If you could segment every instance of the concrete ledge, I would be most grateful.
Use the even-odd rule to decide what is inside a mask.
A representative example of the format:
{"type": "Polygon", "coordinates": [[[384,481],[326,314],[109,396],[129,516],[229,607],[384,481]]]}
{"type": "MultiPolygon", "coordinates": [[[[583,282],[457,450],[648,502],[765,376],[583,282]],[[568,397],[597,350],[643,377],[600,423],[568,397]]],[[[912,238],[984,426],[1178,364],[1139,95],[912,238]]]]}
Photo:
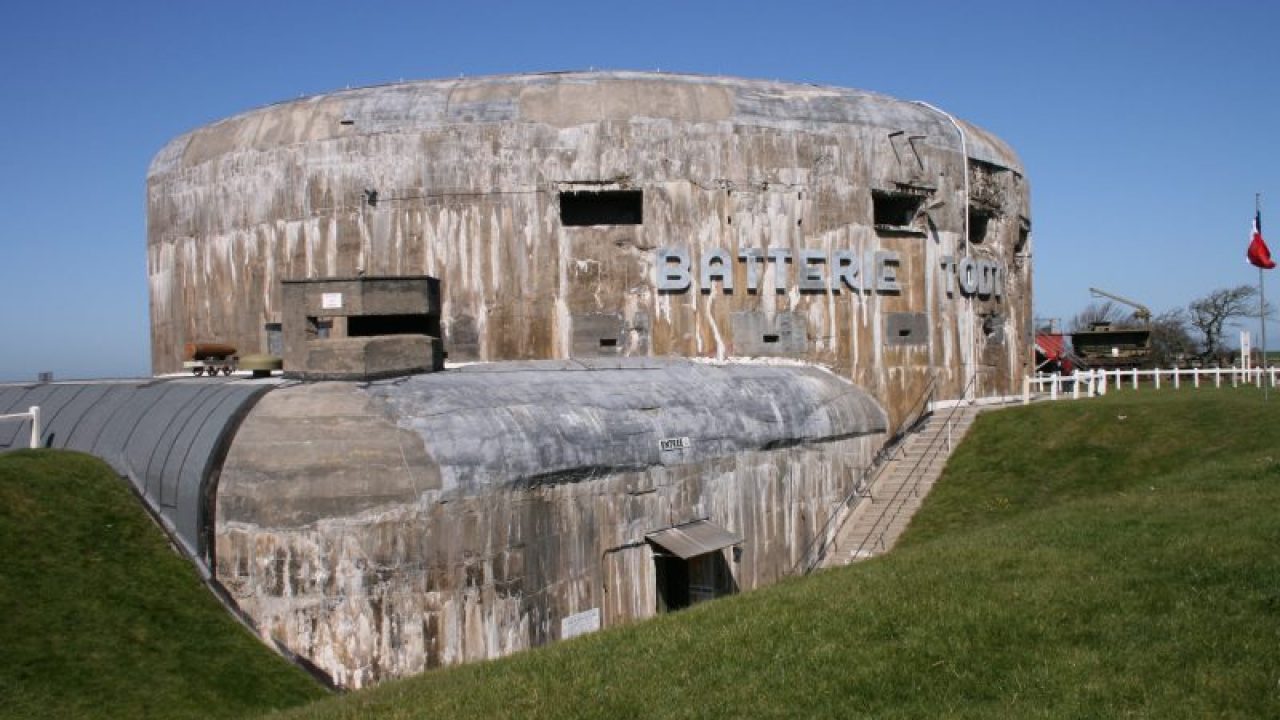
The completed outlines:
{"type": "Polygon", "coordinates": [[[422,335],[390,335],[385,336],[356,337],[313,340],[306,343],[303,369],[290,368],[285,371],[285,377],[306,380],[369,380],[401,376],[409,374],[430,372],[443,366],[443,351],[440,339],[422,335]]]}

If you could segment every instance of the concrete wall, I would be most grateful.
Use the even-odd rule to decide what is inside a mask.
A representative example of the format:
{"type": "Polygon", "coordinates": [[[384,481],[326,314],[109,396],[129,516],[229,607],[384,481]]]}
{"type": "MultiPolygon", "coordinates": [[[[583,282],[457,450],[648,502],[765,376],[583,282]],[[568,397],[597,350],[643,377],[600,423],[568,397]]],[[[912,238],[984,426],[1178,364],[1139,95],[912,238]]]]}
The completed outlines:
{"type": "Polygon", "coordinates": [[[591,363],[502,363],[370,384],[314,383],[282,388],[264,397],[245,421],[226,458],[217,497],[216,576],[261,632],[311,660],[345,686],[356,687],[446,664],[494,657],[561,638],[564,621],[595,610],[605,628],[656,613],[654,556],[645,534],[705,518],[743,538],[740,556],[722,550],[737,589],[753,589],[795,571],[885,440],[886,415],[866,394],[832,374],[809,368],[614,360],[591,363]],[[663,451],[661,438],[688,438],[688,448],[663,451]]]}
{"type": "Polygon", "coordinates": [[[1031,279],[1028,187],[1016,156],[994,136],[928,107],[855,90],[710,77],[617,72],[534,75],[417,82],[333,93],[258,109],[178,137],[158,154],[148,174],[148,256],[155,372],[174,370],[185,340],[225,340],[247,352],[266,345],[265,324],[281,320],[280,278],[425,274],[441,278],[443,343],[452,361],[655,355],[725,358],[766,355],[801,358],[833,369],[878,397],[896,424],[936,374],[942,398],[955,397],[975,375],[978,395],[1013,393],[1029,353],[1031,279]],[[839,287],[837,292],[802,290],[796,274],[805,250],[825,256],[830,281],[834,253],[849,251],[866,262],[865,279],[878,252],[897,257],[898,291],[839,287]],[[567,227],[560,218],[561,192],[611,190],[643,192],[643,223],[567,227]],[[662,247],[685,248],[694,262],[722,250],[732,261],[733,293],[718,282],[680,292],[658,292],[655,252],[662,247]],[[924,202],[902,228],[875,228],[872,192],[916,192],[924,202]],[[962,293],[951,279],[962,258],[987,262],[1003,271],[1002,296],[962,293]],[[735,260],[743,250],[791,252],[783,284],[764,271],[757,292],[746,292],[748,266],[735,260]],[[971,206],[990,216],[985,237],[969,239],[965,223],[971,206]],[[785,323],[789,341],[763,348],[758,330],[785,323]],[[927,333],[914,342],[892,341],[906,316],[927,333]]]}

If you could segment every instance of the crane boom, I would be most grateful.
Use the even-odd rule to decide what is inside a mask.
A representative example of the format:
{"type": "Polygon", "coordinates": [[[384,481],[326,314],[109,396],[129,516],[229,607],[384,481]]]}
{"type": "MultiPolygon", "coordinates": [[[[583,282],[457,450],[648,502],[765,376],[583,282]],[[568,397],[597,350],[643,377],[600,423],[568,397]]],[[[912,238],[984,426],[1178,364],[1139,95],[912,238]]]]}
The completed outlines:
{"type": "Polygon", "coordinates": [[[1090,292],[1093,297],[1105,297],[1117,301],[1135,308],[1134,317],[1145,323],[1150,323],[1151,317],[1150,309],[1146,306],[1130,299],[1104,291],[1100,289],[1091,287],[1090,292]]]}

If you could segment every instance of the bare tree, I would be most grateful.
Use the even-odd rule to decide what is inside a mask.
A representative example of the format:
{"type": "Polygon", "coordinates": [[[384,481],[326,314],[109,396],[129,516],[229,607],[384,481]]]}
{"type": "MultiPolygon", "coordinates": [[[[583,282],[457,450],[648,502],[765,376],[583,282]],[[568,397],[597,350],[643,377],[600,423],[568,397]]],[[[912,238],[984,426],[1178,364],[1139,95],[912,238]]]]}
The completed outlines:
{"type": "MultiPolygon", "coordinates": [[[[1240,318],[1254,316],[1258,314],[1257,288],[1249,285],[1243,285],[1232,288],[1222,288],[1192,302],[1188,307],[1190,325],[1203,335],[1203,356],[1208,359],[1216,358],[1222,354],[1225,327],[1238,325],[1235,321],[1240,318]]],[[[1267,315],[1272,314],[1269,306],[1264,310],[1267,315]]]]}
{"type": "Polygon", "coordinates": [[[1197,347],[1188,329],[1187,314],[1181,309],[1173,309],[1157,316],[1150,322],[1150,344],[1151,348],[1150,363],[1156,367],[1181,366],[1189,359],[1197,355],[1197,347]]]}

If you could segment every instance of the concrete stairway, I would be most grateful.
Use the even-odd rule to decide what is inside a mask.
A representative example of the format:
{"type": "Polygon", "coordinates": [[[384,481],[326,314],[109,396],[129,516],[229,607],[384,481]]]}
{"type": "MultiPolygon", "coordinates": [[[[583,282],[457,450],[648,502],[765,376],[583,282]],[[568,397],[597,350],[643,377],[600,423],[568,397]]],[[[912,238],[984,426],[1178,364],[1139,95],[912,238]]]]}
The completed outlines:
{"type": "Polygon", "coordinates": [[[892,548],[940,474],[953,449],[968,431],[979,409],[970,405],[935,412],[923,427],[910,435],[899,446],[849,512],[837,536],[834,546],[827,554],[823,564],[828,567],[845,564],[881,554],[892,548]]]}

